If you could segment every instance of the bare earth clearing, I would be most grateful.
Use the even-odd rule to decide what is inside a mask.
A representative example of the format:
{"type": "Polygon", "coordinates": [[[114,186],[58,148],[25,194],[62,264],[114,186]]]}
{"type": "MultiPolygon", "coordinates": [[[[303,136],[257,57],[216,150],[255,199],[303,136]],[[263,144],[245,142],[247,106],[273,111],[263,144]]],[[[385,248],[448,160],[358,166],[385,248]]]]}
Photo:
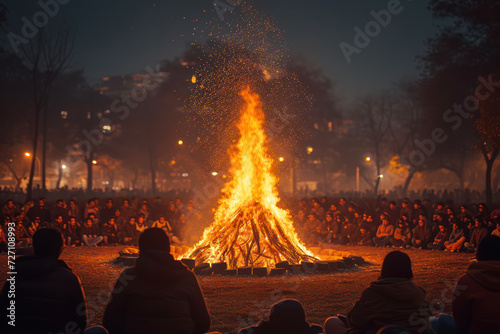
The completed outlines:
{"type": "MultiPolygon", "coordinates": [[[[303,275],[276,277],[199,277],[212,318],[212,330],[235,333],[237,329],[257,322],[268,313],[270,305],[283,298],[296,298],[304,304],[310,322],[321,324],[328,316],[348,312],[360,295],[370,282],[377,279],[383,258],[392,249],[386,248],[336,246],[337,250],[350,252],[354,255],[363,256],[371,265],[329,274],[303,275]]],[[[89,316],[89,323],[95,324],[102,322],[102,315],[109,296],[109,292],[123,268],[112,263],[124,246],[92,248],[81,247],[73,248],[66,248],[61,257],[81,279],[88,300],[89,316]]],[[[407,251],[412,260],[415,282],[427,291],[429,301],[445,303],[445,312],[451,312],[451,299],[454,283],[465,271],[468,265],[473,258],[473,254],[411,250],[407,251]]],[[[6,278],[7,258],[5,253],[0,255],[0,278],[3,287],[6,278]]]]}

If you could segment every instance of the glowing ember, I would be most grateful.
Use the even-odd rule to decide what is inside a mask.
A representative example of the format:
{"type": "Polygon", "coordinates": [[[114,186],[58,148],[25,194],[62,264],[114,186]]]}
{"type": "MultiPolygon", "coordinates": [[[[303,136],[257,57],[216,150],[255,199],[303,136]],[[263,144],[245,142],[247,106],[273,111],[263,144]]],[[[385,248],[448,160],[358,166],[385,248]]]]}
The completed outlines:
{"type": "Polygon", "coordinates": [[[264,115],[259,97],[248,88],[240,93],[245,102],[241,111],[241,115],[238,126],[240,137],[235,149],[230,153],[231,165],[230,173],[231,178],[222,191],[223,195],[219,202],[219,206],[215,213],[214,222],[205,230],[201,241],[185,254],[184,257],[194,258],[196,263],[211,262],[226,262],[230,268],[246,266],[263,266],[270,267],[278,262],[286,260],[297,265],[301,261],[315,261],[313,254],[299,241],[291,220],[288,211],[278,208],[279,197],[276,188],[276,179],[271,172],[271,168],[273,161],[267,153],[266,146],[266,135],[263,128],[264,122],[264,115]]]}

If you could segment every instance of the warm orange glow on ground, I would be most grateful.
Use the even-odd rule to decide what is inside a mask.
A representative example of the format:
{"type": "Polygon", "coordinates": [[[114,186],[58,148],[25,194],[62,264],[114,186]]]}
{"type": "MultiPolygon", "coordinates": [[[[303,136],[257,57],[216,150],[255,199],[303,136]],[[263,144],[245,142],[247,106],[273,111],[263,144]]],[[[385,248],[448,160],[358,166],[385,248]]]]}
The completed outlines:
{"type": "Polygon", "coordinates": [[[230,268],[249,266],[257,267],[262,266],[272,267],[275,263],[286,260],[297,265],[301,260],[308,261],[314,260],[313,255],[299,240],[292,223],[289,212],[278,207],[279,197],[276,187],[277,178],[270,172],[273,161],[267,152],[266,145],[267,138],[264,129],[264,114],[259,97],[248,88],[240,93],[244,101],[238,126],[240,137],[238,142],[230,154],[231,165],[230,172],[230,179],[225,185],[212,225],[206,229],[200,242],[183,256],[196,259],[197,264],[205,262],[226,262],[230,268]]]}

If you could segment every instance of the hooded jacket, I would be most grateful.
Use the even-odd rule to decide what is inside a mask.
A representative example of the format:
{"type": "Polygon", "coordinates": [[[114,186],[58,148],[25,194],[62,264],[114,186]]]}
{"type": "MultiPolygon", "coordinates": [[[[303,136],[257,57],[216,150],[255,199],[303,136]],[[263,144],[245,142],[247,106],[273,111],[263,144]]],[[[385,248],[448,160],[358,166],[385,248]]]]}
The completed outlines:
{"type": "Polygon", "coordinates": [[[461,333],[475,334],[476,333],[500,333],[500,308],[498,307],[500,299],[500,261],[479,261],[470,264],[466,274],[459,279],[454,293],[454,299],[452,305],[454,318],[461,333]]]}
{"type": "Polygon", "coordinates": [[[66,333],[68,325],[76,331],[83,331],[86,325],[86,308],[84,295],[79,278],[69,268],[64,261],[49,257],[33,256],[21,256],[16,259],[15,296],[9,296],[10,282],[6,280],[0,296],[0,315],[2,319],[0,333],[66,333]],[[8,325],[6,310],[13,299],[15,303],[15,327],[8,325]]]}
{"type": "Polygon", "coordinates": [[[349,327],[348,333],[375,333],[381,328],[388,325],[398,325],[409,329],[411,333],[425,333],[428,326],[427,316],[430,316],[429,306],[425,299],[426,292],[421,288],[414,284],[411,279],[399,278],[384,278],[373,282],[363,293],[352,309],[347,315],[349,327]]]}
{"type": "Polygon", "coordinates": [[[130,268],[123,271],[115,286],[104,314],[103,323],[110,334],[145,333],[151,333],[160,334],[164,333],[189,334],[206,333],[210,327],[210,317],[202,293],[195,275],[180,262],[173,259],[172,255],[164,251],[149,250],[141,251],[135,267],[130,268]]]}

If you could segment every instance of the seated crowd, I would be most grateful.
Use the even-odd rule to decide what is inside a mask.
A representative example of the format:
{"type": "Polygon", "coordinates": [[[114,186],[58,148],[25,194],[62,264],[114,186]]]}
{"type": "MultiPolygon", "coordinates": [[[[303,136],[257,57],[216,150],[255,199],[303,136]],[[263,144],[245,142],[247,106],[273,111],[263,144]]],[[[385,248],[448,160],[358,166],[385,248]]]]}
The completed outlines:
{"type": "Polygon", "coordinates": [[[171,242],[178,244],[184,241],[188,222],[195,218],[193,201],[189,201],[185,206],[179,198],[174,201],[169,202],[167,206],[162,205],[161,198],[155,198],[150,206],[147,200],[137,203],[131,204],[127,198],[122,201],[120,206],[116,206],[114,199],[107,199],[103,207],[99,207],[99,200],[95,198],[88,200],[83,208],[78,207],[75,200],[70,200],[68,206],[64,200],[58,199],[54,205],[49,206],[45,198],[40,198],[35,206],[33,200],[21,207],[15,204],[12,200],[8,200],[2,208],[2,225],[0,229],[0,252],[7,250],[6,235],[6,223],[15,221],[16,247],[30,246],[35,232],[40,229],[46,227],[54,228],[62,232],[66,246],[82,246],[115,245],[119,244],[136,246],[141,232],[150,227],[157,227],[162,229],[169,235],[171,242]]]}
{"type": "MultiPolygon", "coordinates": [[[[64,249],[64,237],[58,228],[42,228],[33,234],[34,255],[22,255],[16,259],[15,290],[16,295],[13,299],[10,277],[5,283],[0,294],[0,333],[100,333],[123,334],[151,333],[202,334],[210,330],[211,318],[196,275],[180,262],[174,259],[170,253],[170,242],[167,234],[162,228],[149,228],[140,234],[138,242],[140,252],[135,266],[124,270],[116,281],[105,310],[101,326],[87,327],[87,308],[84,291],[79,279],[59,257],[64,249]],[[10,318],[12,305],[15,305],[15,316],[10,318]]],[[[471,263],[465,274],[458,280],[451,300],[453,315],[433,314],[434,307],[427,301],[425,291],[414,283],[411,260],[408,255],[398,250],[388,253],[383,261],[379,278],[363,291],[359,299],[347,314],[329,317],[322,326],[308,323],[304,308],[299,301],[290,299],[283,300],[273,305],[267,319],[247,328],[239,329],[241,334],[342,334],[347,333],[382,334],[427,333],[431,334],[454,333],[500,333],[500,290],[498,286],[500,274],[500,236],[487,236],[479,244],[476,250],[476,262],[471,263]]]]}
{"type": "Polygon", "coordinates": [[[384,197],[380,202],[379,206],[373,211],[365,210],[353,203],[348,203],[343,197],[336,203],[331,203],[324,196],[321,200],[315,199],[308,201],[304,199],[300,201],[294,220],[298,231],[307,244],[329,244],[384,246],[400,248],[412,248],[449,251],[453,252],[464,251],[474,252],[481,240],[488,235],[500,236],[500,209],[489,212],[486,204],[481,203],[471,211],[466,205],[460,205],[458,214],[452,205],[447,205],[443,202],[431,203],[426,201],[426,205],[419,200],[411,201],[407,198],[402,200],[399,205],[394,201],[387,201],[384,197]]]}

